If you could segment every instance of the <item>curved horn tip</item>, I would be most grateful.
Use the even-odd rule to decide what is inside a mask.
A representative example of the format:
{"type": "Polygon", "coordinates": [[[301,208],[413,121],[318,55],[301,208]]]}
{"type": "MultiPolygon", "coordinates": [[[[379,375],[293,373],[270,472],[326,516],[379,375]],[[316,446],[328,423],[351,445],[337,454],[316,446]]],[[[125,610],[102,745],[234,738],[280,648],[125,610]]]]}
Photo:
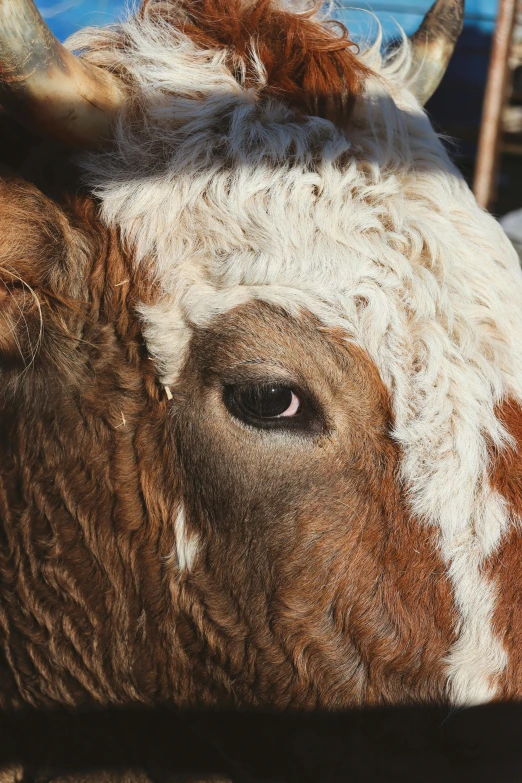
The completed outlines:
{"type": "Polygon", "coordinates": [[[111,74],[80,59],[63,47],[50,31],[32,0],[0,0],[0,102],[11,115],[30,130],[76,147],[93,147],[109,139],[113,117],[125,100],[124,91],[118,79],[111,74]]]}
{"type": "Polygon", "coordinates": [[[426,103],[437,88],[444,75],[463,27],[464,17],[464,0],[437,0],[428,11],[418,29],[410,38],[412,54],[412,63],[410,72],[414,81],[410,89],[422,106],[426,103]]]}

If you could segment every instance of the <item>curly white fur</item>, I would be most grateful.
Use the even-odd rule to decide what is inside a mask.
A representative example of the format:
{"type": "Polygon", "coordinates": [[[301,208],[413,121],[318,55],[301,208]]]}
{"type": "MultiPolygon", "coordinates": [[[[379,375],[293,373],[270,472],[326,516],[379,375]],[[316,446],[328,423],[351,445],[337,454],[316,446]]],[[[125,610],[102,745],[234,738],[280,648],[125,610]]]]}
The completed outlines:
{"type": "MultiPolygon", "coordinates": [[[[119,225],[139,259],[152,259],[165,296],[158,305],[142,308],[146,339],[164,384],[174,384],[194,325],[208,324],[216,314],[254,298],[279,303],[293,313],[304,307],[328,324],[339,326],[372,357],[393,397],[396,438],[404,451],[403,474],[416,516],[439,529],[441,551],[448,568],[460,614],[459,638],[448,660],[448,694],[456,704],[487,701],[495,694],[496,681],[506,664],[506,654],[491,630],[496,588],[480,571],[511,522],[502,499],[489,489],[487,441],[503,448],[508,437],[495,416],[495,406],[508,395],[522,401],[522,277],[514,250],[493,218],[481,211],[408,88],[409,52],[406,45],[393,61],[380,57],[378,44],[360,55],[374,71],[346,132],[315,116],[298,123],[290,110],[276,100],[258,100],[256,87],[241,85],[227,67],[225,52],[200,50],[181,32],[174,35],[149,21],[132,18],[119,28],[83,31],[69,43],[94,62],[130,73],[139,110],[118,122],[116,151],[91,156],[85,165],[107,222],[119,225]],[[123,50],[113,48],[122,34],[127,39],[123,50]]],[[[253,42],[251,51],[260,88],[266,79],[253,42]]]]}

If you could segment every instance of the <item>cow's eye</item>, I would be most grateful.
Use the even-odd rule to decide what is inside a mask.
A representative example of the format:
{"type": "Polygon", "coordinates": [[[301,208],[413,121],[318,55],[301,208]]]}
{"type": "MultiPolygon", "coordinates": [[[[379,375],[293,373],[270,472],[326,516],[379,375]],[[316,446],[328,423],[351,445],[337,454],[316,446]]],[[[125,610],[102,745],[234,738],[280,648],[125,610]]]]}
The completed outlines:
{"type": "Polygon", "coordinates": [[[288,387],[275,384],[253,385],[242,388],[237,386],[233,392],[234,399],[239,408],[248,415],[261,419],[295,416],[299,411],[301,404],[298,396],[288,387]]]}
{"type": "Polygon", "coordinates": [[[229,385],[224,388],[224,400],[226,406],[233,416],[253,426],[264,428],[286,429],[291,428],[308,429],[315,423],[316,418],[313,407],[302,392],[288,386],[276,382],[272,383],[244,385],[229,385]]]}

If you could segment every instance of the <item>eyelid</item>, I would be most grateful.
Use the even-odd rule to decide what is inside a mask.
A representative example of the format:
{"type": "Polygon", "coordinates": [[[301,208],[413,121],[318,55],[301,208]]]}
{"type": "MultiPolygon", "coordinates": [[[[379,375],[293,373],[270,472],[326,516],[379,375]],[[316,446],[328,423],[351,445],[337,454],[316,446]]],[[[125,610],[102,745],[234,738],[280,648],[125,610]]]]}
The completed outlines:
{"type": "Polygon", "coordinates": [[[253,365],[249,363],[245,363],[240,365],[236,365],[224,374],[220,376],[220,382],[224,385],[236,385],[240,386],[253,385],[257,385],[264,386],[271,383],[274,383],[294,389],[306,388],[301,379],[294,375],[289,373],[287,368],[261,363],[253,365]]]}

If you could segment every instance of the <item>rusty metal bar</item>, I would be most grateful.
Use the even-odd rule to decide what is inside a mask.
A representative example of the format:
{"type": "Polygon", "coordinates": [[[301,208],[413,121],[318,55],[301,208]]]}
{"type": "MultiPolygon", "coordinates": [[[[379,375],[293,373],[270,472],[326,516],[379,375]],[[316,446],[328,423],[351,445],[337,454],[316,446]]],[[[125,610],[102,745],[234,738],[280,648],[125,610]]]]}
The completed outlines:
{"type": "Polygon", "coordinates": [[[490,207],[496,196],[496,177],[498,168],[502,113],[505,102],[507,66],[518,0],[500,0],[493,42],[482,116],[473,188],[478,203],[485,208],[490,207]]]}

